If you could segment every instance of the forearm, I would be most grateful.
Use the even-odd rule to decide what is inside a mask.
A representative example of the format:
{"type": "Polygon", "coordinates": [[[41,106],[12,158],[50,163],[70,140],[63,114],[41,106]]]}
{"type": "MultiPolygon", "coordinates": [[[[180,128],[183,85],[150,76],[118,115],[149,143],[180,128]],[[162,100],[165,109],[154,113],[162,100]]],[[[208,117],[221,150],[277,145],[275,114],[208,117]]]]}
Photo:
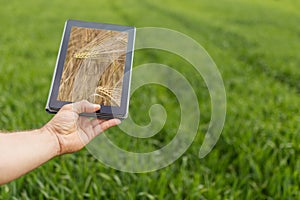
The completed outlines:
{"type": "Polygon", "coordinates": [[[44,128],[30,131],[2,134],[4,133],[0,133],[0,185],[8,182],[15,179],[28,172],[36,168],[45,162],[58,155],[60,149],[56,136],[52,134],[46,130],[44,128]]]}

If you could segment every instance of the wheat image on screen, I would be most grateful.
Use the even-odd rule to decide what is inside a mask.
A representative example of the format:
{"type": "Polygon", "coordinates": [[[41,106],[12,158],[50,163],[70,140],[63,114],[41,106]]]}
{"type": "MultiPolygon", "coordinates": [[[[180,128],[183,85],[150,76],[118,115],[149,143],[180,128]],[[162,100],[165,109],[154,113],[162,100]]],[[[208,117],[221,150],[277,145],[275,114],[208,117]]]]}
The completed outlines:
{"type": "Polygon", "coordinates": [[[125,63],[128,38],[128,34],[125,32],[121,32],[105,30],[101,30],[86,28],[73,27],[71,31],[64,67],[59,89],[58,100],[63,101],[74,102],[86,99],[87,100],[93,103],[109,106],[120,106],[125,63]]]}

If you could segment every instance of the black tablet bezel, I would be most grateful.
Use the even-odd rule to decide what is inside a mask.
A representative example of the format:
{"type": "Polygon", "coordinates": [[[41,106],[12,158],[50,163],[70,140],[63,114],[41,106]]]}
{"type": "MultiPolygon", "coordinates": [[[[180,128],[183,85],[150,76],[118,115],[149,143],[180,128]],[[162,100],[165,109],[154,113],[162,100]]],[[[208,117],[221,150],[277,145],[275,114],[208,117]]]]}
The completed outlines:
{"type": "Polygon", "coordinates": [[[57,100],[58,93],[62,74],[64,66],[68,45],[69,40],[72,27],[92,28],[95,29],[108,30],[124,32],[128,32],[128,43],[127,47],[126,56],[122,89],[121,103],[120,107],[114,106],[107,106],[101,105],[101,110],[96,113],[91,115],[87,114],[85,115],[92,116],[96,116],[100,118],[118,118],[122,119],[127,117],[129,100],[130,83],[132,66],[134,48],[135,34],[135,27],[110,24],[88,22],[73,20],[67,20],[64,29],[62,38],[55,69],[50,90],[46,107],[46,110],[50,113],[57,113],[62,106],[66,104],[73,103],[71,102],[66,102],[57,100]]]}

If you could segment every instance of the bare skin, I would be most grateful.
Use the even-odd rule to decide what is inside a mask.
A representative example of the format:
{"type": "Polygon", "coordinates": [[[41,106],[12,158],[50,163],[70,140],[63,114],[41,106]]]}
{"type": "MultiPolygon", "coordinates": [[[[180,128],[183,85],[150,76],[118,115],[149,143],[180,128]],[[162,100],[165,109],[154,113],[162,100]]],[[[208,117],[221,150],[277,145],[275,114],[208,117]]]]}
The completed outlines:
{"type": "Polygon", "coordinates": [[[116,119],[107,120],[95,119],[91,119],[79,116],[80,113],[85,112],[94,112],[100,109],[99,105],[92,104],[86,101],[82,101],[77,103],[65,105],[46,125],[39,129],[28,131],[8,133],[0,133],[0,185],[11,181],[38,167],[52,158],[66,153],[70,153],[78,151],[91,141],[96,136],[107,129],[120,123],[120,120],[116,119]]]}

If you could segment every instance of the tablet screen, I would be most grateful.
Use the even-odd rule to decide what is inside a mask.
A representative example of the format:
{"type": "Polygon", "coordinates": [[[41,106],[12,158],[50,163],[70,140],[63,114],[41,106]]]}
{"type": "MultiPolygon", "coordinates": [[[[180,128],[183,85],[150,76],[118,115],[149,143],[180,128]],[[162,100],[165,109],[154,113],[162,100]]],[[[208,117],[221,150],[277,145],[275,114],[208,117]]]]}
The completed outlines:
{"type": "Polygon", "coordinates": [[[89,102],[101,105],[101,109],[96,113],[96,117],[103,118],[116,118],[125,119],[128,114],[131,75],[134,47],[135,34],[136,30],[135,27],[101,23],[79,21],[77,20],[67,20],[65,25],[55,68],[46,106],[46,111],[50,113],[57,113],[61,107],[67,104],[84,100],[88,100],[89,102]]]}
{"type": "Polygon", "coordinates": [[[109,30],[104,30],[72,26],[71,30],[62,74],[57,98],[58,101],[75,102],[85,99],[93,103],[108,106],[120,106],[121,102],[123,78],[126,59],[126,54],[128,39],[128,32],[124,32],[109,30]]]}

